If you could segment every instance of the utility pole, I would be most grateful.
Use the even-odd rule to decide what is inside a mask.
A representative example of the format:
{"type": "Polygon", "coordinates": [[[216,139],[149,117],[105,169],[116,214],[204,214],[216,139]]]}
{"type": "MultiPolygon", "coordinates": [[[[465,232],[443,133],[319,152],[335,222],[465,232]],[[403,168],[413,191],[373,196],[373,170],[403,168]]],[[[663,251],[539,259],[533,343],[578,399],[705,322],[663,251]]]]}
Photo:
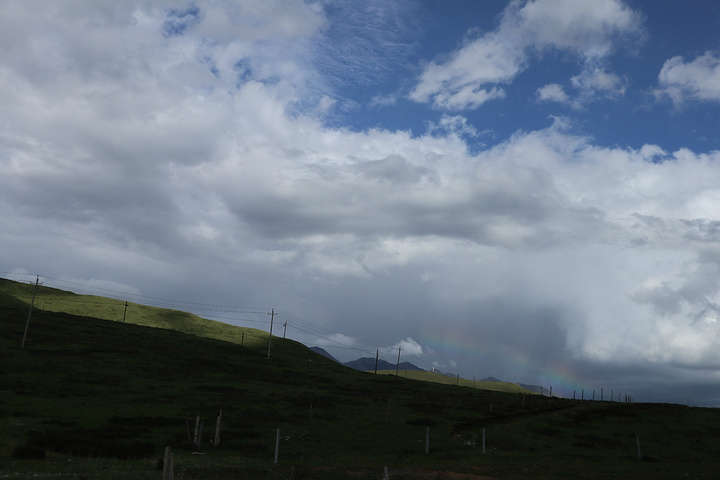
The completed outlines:
{"type": "Polygon", "coordinates": [[[126,301],[125,303],[123,317],[122,323],[123,325],[121,328],[121,342],[125,343],[124,342],[124,333],[125,328],[124,328],[126,316],[126,314],[128,306],[128,302],[126,301]]]}
{"type": "Polygon", "coordinates": [[[30,320],[33,307],[37,289],[39,282],[39,276],[40,275],[36,276],[36,281],[35,286],[33,290],[33,294],[29,311],[24,332],[21,345],[21,348],[24,348],[30,320]]]}
{"type": "Polygon", "coordinates": [[[400,358],[401,346],[399,346],[398,349],[398,357],[396,369],[396,376],[400,375],[399,374],[399,368],[400,358]]]}
{"type": "Polygon", "coordinates": [[[379,349],[376,349],[376,353],[375,370],[375,375],[377,375],[378,362],[379,358],[379,349]]]}
{"type": "Polygon", "coordinates": [[[271,314],[271,322],[269,338],[268,349],[268,353],[267,358],[270,359],[271,345],[272,334],[274,317],[275,313],[273,308],[269,314],[270,316],[271,314]]]}
{"type": "Polygon", "coordinates": [[[286,337],[286,331],[287,325],[287,321],[285,321],[283,327],[284,325],[283,339],[287,338],[286,337]]]}

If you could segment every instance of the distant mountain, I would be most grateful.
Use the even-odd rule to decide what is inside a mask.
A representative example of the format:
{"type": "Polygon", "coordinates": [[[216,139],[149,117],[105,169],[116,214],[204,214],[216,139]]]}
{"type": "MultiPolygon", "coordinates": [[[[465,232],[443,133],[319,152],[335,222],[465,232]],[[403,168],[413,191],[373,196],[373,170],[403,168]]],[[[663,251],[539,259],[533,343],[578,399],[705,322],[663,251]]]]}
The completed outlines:
{"type": "Polygon", "coordinates": [[[338,363],[342,363],[339,361],[326,351],[320,347],[315,346],[311,347],[308,348],[314,352],[338,363]]]}
{"type": "MultiPolygon", "coordinates": [[[[376,367],[375,362],[375,358],[369,357],[363,357],[355,360],[342,363],[326,351],[320,347],[308,347],[314,352],[352,369],[363,371],[374,371],[376,367]]],[[[542,386],[514,383],[524,389],[544,395],[549,395],[549,389],[542,386]]],[[[379,359],[377,366],[377,370],[393,370],[398,369],[398,365],[379,359]]],[[[405,370],[426,371],[408,362],[401,362],[399,365],[399,370],[405,370]]],[[[432,372],[448,377],[455,378],[457,374],[451,373],[443,372],[433,367],[432,372]]],[[[490,382],[507,383],[495,377],[491,376],[478,380],[485,382],[490,382]]],[[[554,392],[553,397],[560,397],[554,392]]]]}
{"type": "MultiPolygon", "coordinates": [[[[356,370],[367,371],[375,371],[375,358],[368,357],[364,357],[356,360],[343,363],[343,365],[356,370]]],[[[398,365],[390,363],[381,359],[377,363],[377,370],[393,370],[398,369],[398,365]]],[[[399,370],[418,370],[422,371],[424,370],[408,362],[401,362],[399,365],[399,370]]]]}

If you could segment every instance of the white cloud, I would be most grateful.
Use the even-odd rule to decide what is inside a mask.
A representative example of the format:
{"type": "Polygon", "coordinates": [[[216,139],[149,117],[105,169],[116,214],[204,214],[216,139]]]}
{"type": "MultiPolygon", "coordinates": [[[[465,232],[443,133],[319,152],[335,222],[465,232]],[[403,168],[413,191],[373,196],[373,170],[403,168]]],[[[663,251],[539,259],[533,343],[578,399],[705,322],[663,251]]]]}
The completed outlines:
{"type": "Polygon", "coordinates": [[[682,104],[685,100],[720,101],[720,56],[713,52],[709,51],[689,62],[685,62],[683,57],[678,56],[668,59],[664,64],[660,72],[658,79],[660,86],[657,95],[667,95],[676,104],[682,104]]]}
{"type": "Polygon", "coordinates": [[[565,92],[562,86],[556,83],[552,83],[539,88],[536,92],[537,97],[541,101],[552,101],[560,103],[568,103],[570,99],[568,95],[565,92]]]}
{"type": "Polygon", "coordinates": [[[582,109],[589,103],[602,99],[615,98],[624,95],[628,84],[627,80],[603,69],[586,67],[582,72],[569,80],[574,90],[571,97],[562,86],[556,83],[546,85],[536,90],[536,95],[539,101],[552,101],[570,106],[575,109],[582,109]]]}
{"type": "Polygon", "coordinates": [[[511,83],[527,66],[531,60],[531,54],[555,50],[569,50],[594,71],[576,77],[583,87],[599,88],[605,91],[618,89],[619,79],[613,74],[597,70],[591,66],[611,54],[619,41],[642,35],[641,19],[638,14],[618,0],[583,2],[568,0],[534,0],[523,3],[515,0],[508,6],[497,29],[463,45],[446,60],[432,61],[422,72],[418,84],[410,93],[409,98],[418,102],[431,102],[435,107],[450,110],[475,109],[488,101],[503,98],[506,93],[499,85],[511,83]]]}
{"type": "Polygon", "coordinates": [[[586,69],[580,74],[571,79],[572,85],[584,92],[588,92],[593,95],[595,91],[607,96],[615,96],[624,95],[626,88],[625,81],[616,74],[597,68],[592,70],[586,69]]]}
{"type": "Polygon", "coordinates": [[[454,52],[450,60],[440,63],[433,62],[424,69],[419,83],[410,94],[411,99],[418,102],[431,102],[437,107],[452,110],[458,110],[466,108],[476,108],[489,100],[503,98],[505,93],[497,84],[508,83],[522,70],[523,54],[512,45],[503,43],[501,39],[494,35],[489,35],[476,40],[454,52]]]}
{"type": "Polygon", "coordinates": [[[592,60],[606,57],[616,46],[616,42],[624,36],[634,36],[640,34],[641,20],[640,15],[619,0],[605,0],[589,2],[579,2],[572,0],[536,0],[528,2],[519,8],[520,2],[513,2],[507,11],[503,23],[513,34],[525,36],[524,43],[540,49],[549,48],[571,50],[587,60],[592,60]]]}
{"type": "Polygon", "coordinates": [[[381,351],[387,355],[394,355],[396,359],[398,354],[398,349],[400,349],[400,355],[401,361],[404,361],[402,356],[421,357],[424,352],[423,347],[411,337],[407,337],[391,347],[386,348],[381,351]]]}
{"type": "Polygon", "coordinates": [[[386,107],[391,106],[396,104],[398,100],[398,94],[391,94],[389,95],[377,95],[372,98],[370,102],[370,106],[375,107],[386,107]]]}
{"type": "Polygon", "coordinates": [[[474,126],[464,117],[460,115],[452,115],[443,114],[438,123],[431,123],[428,128],[428,133],[434,135],[447,135],[451,134],[461,136],[474,137],[478,137],[480,134],[474,126]]]}

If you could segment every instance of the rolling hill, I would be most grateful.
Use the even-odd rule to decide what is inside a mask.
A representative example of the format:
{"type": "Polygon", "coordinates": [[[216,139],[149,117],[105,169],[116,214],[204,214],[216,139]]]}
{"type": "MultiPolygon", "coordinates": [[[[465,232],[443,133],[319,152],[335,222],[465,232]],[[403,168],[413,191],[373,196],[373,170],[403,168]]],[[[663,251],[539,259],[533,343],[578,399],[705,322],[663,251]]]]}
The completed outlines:
{"type": "Polygon", "coordinates": [[[2,479],[44,478],[112,480],[147,480],[161,478],[157,466],[166,446],[173,452],[176,479],[379,479],[387,466],[389,479],[494,479],[715,478],[719,462],[720,414],[719,410],[660,404],[631,404],[550,398],[523,392],[490,391],[480,382],[470,386],[446,376],[449,385],[413,379],[433,373],[414,370],[375,375],[346,368],[289,339],[274,338],[271,358],[267,357],[268,333],[209,321],[181,312],[135,306],[140,313],[131,323],[118,321],[118,305],[111,300],[39,288],[25,347],[20,347],[28,312],[31,286],[2,280],[0,286],[0,468],[2,479]]]}

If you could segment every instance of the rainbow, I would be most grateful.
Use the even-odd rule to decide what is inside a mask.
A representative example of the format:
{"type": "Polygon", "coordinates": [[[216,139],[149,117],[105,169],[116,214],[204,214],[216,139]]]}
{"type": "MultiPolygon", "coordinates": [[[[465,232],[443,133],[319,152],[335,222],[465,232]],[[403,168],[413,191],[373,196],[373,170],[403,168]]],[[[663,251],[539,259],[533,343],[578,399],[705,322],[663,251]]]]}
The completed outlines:
{"type": "Polygon", "coordinates": [[[476,374],[483,377],[495,376],[505,381],[538,385],[548,390],[552,387],[554,393],[570,399],[576,391],[576,398],[580,398],[581,392],[584,388],[586,400],[589,392],[570,362],[541,365],[516,345],[489,345],[485,342],[456,334],[446,334],[441,338],[434,336],[421,336],[419,342],[428,352],[431,357],[454,360],[462,378],[473,378],[476,374]]]}

